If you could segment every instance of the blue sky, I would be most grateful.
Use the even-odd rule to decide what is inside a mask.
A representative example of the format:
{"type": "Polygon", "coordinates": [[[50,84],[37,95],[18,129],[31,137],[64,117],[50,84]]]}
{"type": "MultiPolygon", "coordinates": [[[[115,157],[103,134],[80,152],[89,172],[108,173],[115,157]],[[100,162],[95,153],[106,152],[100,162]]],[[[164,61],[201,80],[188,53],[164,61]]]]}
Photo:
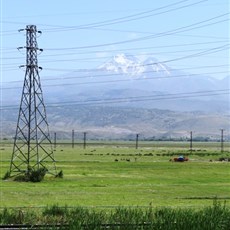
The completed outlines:
{"type": "Polygon", "coordinates": [[[18,66],[25,64],[25,51],[18,51],[16,47],[25,46],[25,32],[18,32],[18,29],[23,29],[26,25],[35,24],[37,29],[42,31],[42,35],[37,40],[39,47],[45,50],[38,57],[39,65],[43,67],[42,76],[45,78],[60,77],[80,69],[92,69],[107,61],[117,54],[125,53],[141,57],[152,56],[156,58],[161,62],[171,60],[166,64],[172,68],[185,70],[191,73],[200,73],[220,78],[227,76],[229,72],[229,0],[167,0],[163,1],[145,0],[94,0],[68,0],[64,1],[48,0],[31,1],[27,0],[1,0],[1,81],[6,82],[24,79],[24,72],[18,66]]]}

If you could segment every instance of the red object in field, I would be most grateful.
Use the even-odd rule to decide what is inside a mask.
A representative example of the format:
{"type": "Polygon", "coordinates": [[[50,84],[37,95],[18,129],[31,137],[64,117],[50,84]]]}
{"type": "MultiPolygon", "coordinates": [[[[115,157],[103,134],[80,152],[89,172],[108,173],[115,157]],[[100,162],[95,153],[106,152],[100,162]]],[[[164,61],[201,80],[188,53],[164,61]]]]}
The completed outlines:
{"type": "Polygon", "coordinates": [[[174,162],[181,162],[188,161],[188,158],[186,157],[181,156],[173,158],[174,162]]]}

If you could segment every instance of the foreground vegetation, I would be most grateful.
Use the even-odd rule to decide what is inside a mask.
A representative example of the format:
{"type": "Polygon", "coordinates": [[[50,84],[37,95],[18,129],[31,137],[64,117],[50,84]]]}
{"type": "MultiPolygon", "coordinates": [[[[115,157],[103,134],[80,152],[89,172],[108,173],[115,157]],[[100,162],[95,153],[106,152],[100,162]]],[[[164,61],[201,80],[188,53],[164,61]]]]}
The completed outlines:
{"type": "Polygon", "coordinates": [[[64,207],[60,207],[56,205],[37,210],[31,209],[5,209],[0,212],[0,224],[23,224],[38,225],[40,224],[52,226],[46,229],[61,229],[74,229],[90,229],[94,230],[99,229],[122,229],[126,230],[130,229],[147,229],[156,230],[160,229],[169,230],[210,230],[208,229],[217,230],[229,230],[230,226],[230,208],[214,199],[214,204],[211,206],[196,210],[189,208],[154,208],[150,207],[145,209],[136,207],[129,208],[119,207],[113,210],[108,210],[104,209],[98,210],[79,207],[72,208],[64,207]]]}

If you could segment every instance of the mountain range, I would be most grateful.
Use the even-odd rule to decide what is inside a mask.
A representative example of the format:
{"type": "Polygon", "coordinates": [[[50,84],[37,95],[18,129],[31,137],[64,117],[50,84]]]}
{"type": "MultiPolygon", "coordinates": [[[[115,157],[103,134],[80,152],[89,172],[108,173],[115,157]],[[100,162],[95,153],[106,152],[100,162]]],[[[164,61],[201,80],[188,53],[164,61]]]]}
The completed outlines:
{"type": "MultiPolygon", "coordinates": [[[[44,97],[50,119],[51,129],[65,133],[69,133],[68,129],[89,130],[93,130],[100,136],[108,135],[110,138],[119,135],[126,137],[134,133],[142,132],[147,137],[165,135],[172,136],[185,135],[189,130],[196,129],[198,135],[218,135],[220,127],[229,130],[229,113],[230,109],[229,100],[229,91],[230,75],[220,80],[201,74],[193,74],[180,70],[170,68],[166,63],[160,62],[154,57],[139,58],[135,56],[126,54],[117,54],[111,59],[92,70],[84,70],[67,74],[61,78],[54,81],[43,79],[41,74],[44,97]]],[[[14,105],[19,105],[22,83],[20,87],[18,83],[13,86],[4,85],[8,90],[3,90],[3,106],[14,105]]],[[[3,130],[11,124],[15,124],[17,113],[6,109],[3,113],[3,130]]],[[[10,135],[12,129],[8,129],[6,133],[10,135]]]]}

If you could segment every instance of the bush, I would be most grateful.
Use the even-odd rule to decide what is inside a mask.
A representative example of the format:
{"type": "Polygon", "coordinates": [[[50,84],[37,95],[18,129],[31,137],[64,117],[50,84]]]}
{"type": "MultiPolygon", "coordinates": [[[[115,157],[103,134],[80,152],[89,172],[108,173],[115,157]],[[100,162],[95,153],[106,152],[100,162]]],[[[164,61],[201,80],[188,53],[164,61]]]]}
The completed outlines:
{"type": "Polygon", "coordinates": [[[44,167],[40,167],[42,168],[35,169],[31,168],[23,175],[19,175],[14,178],[15,181],[26,182],[41,182],[44,178],[45,175],[48,170],[44,167]]]}
{"type": "Polygon", "coordinates": [[[39,182],[43,180],[45,175],[48,170],[44,167],[40,168],[36,169],[38,170],[33,170],[33,168],[30,172],[29,170],[27,177],[28,176],[29,181],[34,182],[39,182]]]}

